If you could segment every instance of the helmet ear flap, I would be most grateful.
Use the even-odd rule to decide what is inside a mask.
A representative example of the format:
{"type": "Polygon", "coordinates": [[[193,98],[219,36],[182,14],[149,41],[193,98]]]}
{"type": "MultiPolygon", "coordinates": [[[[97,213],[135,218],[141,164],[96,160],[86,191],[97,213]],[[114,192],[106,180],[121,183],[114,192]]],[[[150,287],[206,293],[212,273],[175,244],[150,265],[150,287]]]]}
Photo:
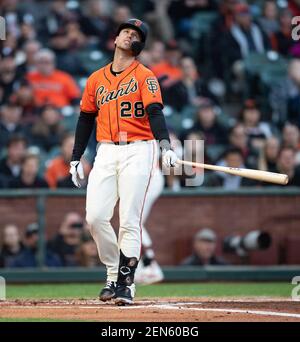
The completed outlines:
{"type": "Polygon", "coordinates": [[[131,49],[134,56],[138,56],[145,46],[145,43],[144,42],[134,41],[131,45],[131,49]]]}

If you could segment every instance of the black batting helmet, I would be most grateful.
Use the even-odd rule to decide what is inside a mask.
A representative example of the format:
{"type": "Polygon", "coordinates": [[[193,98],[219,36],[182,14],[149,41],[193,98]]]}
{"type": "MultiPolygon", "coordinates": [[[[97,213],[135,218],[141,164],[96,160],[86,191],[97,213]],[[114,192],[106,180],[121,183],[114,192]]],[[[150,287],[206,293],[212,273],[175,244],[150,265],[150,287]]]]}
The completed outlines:
{"type": "Polygon", "coordinates": [[[138,19],[133,18],[121,24],[118,29],[117,34],[118,36],[120,32],[120,31],[126,28],[129,28],[134,29],[140,34],[141,38],[141,42],[133,42],[131,49],[135,56],[137,56],[142,50],[144,48],[147,37],[148,32],[148,28],[147,24],[138,19]]]}

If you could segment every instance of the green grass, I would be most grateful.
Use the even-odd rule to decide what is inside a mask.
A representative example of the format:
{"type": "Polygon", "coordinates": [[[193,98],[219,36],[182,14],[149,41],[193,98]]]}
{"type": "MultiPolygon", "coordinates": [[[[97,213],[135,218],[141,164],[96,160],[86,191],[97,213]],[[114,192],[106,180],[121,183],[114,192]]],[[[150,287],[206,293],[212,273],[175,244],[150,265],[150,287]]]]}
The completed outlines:
{"type": "MultiPolygon", "coordinates": [[[[195,297],[210,296],[217,297],[222,296],[227,297],[257,296],[290,297],[293,286],[289,283],[278,282],[278,283],[221,283],[180,283],[160,284],[145,286],[138,286],[137,291],[137,297],[195,297]]],[[[89,299],[96,298],[102,285],[96,284],[54,284],[24,285],[11,285],[7,284],[7,299],[48,299],[71,298],[89,299]]]]}

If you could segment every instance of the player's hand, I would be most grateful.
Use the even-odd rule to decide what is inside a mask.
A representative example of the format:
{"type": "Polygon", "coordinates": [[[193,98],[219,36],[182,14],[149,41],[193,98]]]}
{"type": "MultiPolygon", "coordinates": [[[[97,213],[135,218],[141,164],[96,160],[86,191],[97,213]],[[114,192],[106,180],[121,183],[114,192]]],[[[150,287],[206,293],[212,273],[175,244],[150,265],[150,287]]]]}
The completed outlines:
{"type": "Polygon", "coordinates": [[[165,167],[174,167],[176,166],[176,162],[178,159],[178,158],[175,152],[171,150],[165,151],[167,150],[163,150],[162,155],[162,162],[165,167]]]}
{"type": "Polygon", "coordinates": [[[69,171],[72,176],[72,181],[76,187],[80,188],[81,186],[79,179],[83,180],[84,178],[84,172],[82,163],[79,161],[71,161],[70,164],[70,171],[69,171]]]}

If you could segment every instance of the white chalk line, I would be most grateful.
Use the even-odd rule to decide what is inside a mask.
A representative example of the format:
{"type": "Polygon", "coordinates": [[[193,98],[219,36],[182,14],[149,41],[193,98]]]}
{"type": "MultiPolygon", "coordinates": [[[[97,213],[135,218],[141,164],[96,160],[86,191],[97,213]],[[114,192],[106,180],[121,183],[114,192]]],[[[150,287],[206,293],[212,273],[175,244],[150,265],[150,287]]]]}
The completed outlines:
{"type": "Polygon", "coordinates": [[[293,313],[279,312],[259,310],[238,309],[218,308],[202,308],[184,307],[187,305],[201,305],[204,303],[178,303],[170,304],[163,304],[141,305],[119,306],[104,305],[94,306],[78,306],[74,305],[66,306],[51,306],[53,305],[45,306],[11,306],[5,307],[11,309],[31,309],[35,308],[42,309],[62,309],[62,310],[75,308],[78,309],[92,309],[121,310],[151,309],[168,310],[196,311],[203,312],[237,313],[254,315],[263,316],[288,317],[289,318],[300,318],[300,314],[293,313]]]}

